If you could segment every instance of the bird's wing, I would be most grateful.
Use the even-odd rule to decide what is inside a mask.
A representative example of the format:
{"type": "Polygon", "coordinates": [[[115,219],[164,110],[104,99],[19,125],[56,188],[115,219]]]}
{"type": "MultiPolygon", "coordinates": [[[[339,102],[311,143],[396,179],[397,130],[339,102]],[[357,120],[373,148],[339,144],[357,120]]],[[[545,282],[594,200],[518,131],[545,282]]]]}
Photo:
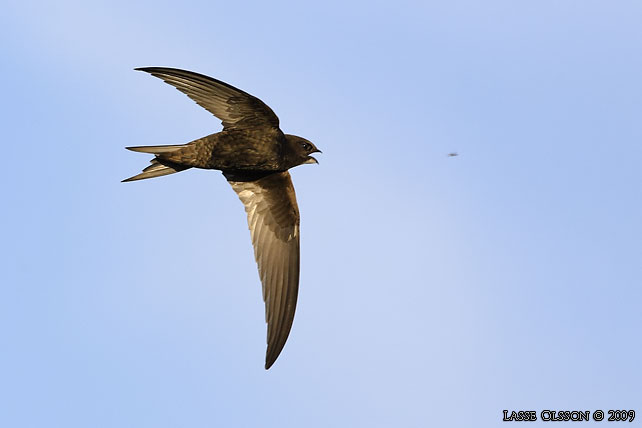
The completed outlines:
{"type": "Polygon", "coordinates": [[[225,129],[241,129],[262,127],[279,128],[279,120],[271,108],[257,98],[226,83],[201,74],[179,69],[160,67],[136,68],[136,70],[145,71],[175,87],[221,120],[225,129]]]}
{"type": "Polygon", "coordinates": [[[263,289],[263,295],[266,309],[267,335],[266,370],[272,365],[279,355],[288,337],[294,318],[298,293],[299,273],[299,213],[294,188],[288,171],[271,174],[254,181],[229,181],[245,207],[256,260],[263,289]]]}

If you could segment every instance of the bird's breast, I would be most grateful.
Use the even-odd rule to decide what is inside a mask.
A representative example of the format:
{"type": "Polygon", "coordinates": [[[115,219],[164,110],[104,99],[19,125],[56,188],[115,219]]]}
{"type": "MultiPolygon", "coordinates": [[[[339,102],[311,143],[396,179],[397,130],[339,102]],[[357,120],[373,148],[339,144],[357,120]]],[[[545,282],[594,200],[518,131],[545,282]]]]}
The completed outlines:
{"type": "Polygon", "coordinates": [[[280,170],[283,163],[280,154],[279,142],[273,137],[264,133],[240,132],[228,133],[222,132],[208,142],[208,148],[209,154],[208,167],[213,169],[226,170],[248,170],[275,171],[280,170]]]}

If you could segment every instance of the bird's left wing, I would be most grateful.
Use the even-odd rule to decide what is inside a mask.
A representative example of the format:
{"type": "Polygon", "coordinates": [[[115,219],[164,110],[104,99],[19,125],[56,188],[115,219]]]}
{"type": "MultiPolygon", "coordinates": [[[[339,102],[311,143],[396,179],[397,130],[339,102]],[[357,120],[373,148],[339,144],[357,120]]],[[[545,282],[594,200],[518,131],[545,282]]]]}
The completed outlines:
{"type": "Polygon", "coordinates": [[[231,85],[213,78],[197,73],[180,69],[161,67],[146,67],[135,69],[147,72],[173,86],[188,96],[198,104],[220,119],[225,129],[274,128],[279,128],[279,119],[270,107],[257,98],[231,85]]]}
{"type": "Polygon", "coordinates": [[[232,177],[228,175],[228,180],[244,205],[247,213],[249,227],[263,290],[268,328],[267,337],[266,370],[272,365],[279,355],[286,342],[293,322],[297,301],[299,277],[299,213],[293,186],[289,172],[285,171],[271,174],[254,181],[232,181],[232,177]]]}

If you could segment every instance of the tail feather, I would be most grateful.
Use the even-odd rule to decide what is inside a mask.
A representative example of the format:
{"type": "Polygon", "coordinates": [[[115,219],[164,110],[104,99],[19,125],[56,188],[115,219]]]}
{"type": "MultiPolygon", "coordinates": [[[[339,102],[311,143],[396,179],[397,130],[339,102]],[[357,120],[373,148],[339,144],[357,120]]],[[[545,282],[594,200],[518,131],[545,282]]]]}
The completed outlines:
{"type": "Polygon", "coordinates": [[[187,145],[167,145],[163,146],[151,146],[127,147],[127,149],[132,151],[153,154],[157,157],[151,160],[151,165],[144,169],[142,173],[141,173],[121,181],[124,182],[128,182],[157,177],[171,174],[191,168],[190,166],[182,165],[162,158],[163,155],[168,155],[183,149],[187,145]]]}
{"type": "Polygon", "coordinates": [[[150,178],[158,177],[171,174],[185,170],[191,168],[188,166],[183,166],[164,161],[162,163],[157,160],[159,159],[153,159],[151,165],[144,169],[142,173],[123,180],[121,182],[127,182],[140,180],[150,178]]]}
{"type": "Polygon", "coordinates": [[[161,154],[172,153],[184,148],[187,147],[187,143],[183,145],[171,145],[149,146],[144,146],[126,147],[126,149],[136,152],[149,153],[158,155],[161,154]]]}

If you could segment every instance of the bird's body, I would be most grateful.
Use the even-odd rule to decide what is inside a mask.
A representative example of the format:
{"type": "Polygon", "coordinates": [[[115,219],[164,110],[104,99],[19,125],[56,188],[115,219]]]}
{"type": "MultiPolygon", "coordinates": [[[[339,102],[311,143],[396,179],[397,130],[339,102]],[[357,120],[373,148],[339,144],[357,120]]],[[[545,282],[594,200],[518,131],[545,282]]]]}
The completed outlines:
{"type": "Polygon", "coordinates": [[[177,69],[153,67],[138,69],[148,72],[174,86],[222,120],[223,130],[186,144],[176,145],[127,147],[133,151],[155,154],[151,164],[139,174],[123,181],[133,181],[167,175],[191,168],[214,169],[222,172],[245,206],[263,290],[268,328],[268,348],[266,356],[266,369],[272,365],[280,353],[288,337],[294,316],[298,292],[299,274],[299,214],[294,190],[288,169],[301,164],[318,162],[309,154],[320,151],[307,139],[283,133],[280,129],[278,118],[268,106],[258,99],[223,82],[196,73],[177,69]]]}
{"type": "MultiPolygon", "coordinates": [[[[129,150],[155,154],[157,158],[153,161],[165,162],[182,166],[186,169],[192,167],[206,169],[214,169],[237,174],[247,172],[251,175],[258,172],[268,173],[285,171],[301,163],[298,158],[296,150],[298,139],[307,142],[299,137],[284,134],[279,130],[270,129],[265,132],[255,132],[251,130],[233,131],[224,131],[212,134],[183,145],[127,147],[129,150]]],[[[125,180],[132,181],[148,178],[144,173],[125,180]]]]}

